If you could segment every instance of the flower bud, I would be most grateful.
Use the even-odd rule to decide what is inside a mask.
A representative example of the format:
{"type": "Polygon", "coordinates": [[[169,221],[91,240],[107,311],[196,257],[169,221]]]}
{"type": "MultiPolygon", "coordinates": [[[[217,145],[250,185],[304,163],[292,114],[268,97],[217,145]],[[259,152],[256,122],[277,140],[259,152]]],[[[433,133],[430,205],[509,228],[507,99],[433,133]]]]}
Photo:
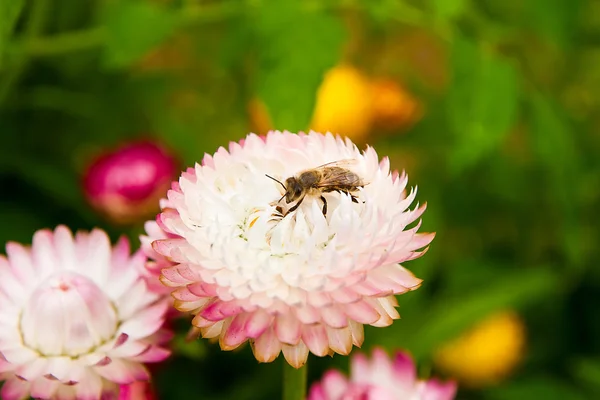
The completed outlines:
{"type": "Polygon", "coordinates": [[[107,152],[101,155],[93,161],[85,173],[83,181],[85,195],[94,208],[116,223],[125,224],[145,219],[159,210],[158,200],[165,194],[178,171],[178,164],[173,156],[158,144],[148,141],[127,144],[113,151],[107,152]]]}

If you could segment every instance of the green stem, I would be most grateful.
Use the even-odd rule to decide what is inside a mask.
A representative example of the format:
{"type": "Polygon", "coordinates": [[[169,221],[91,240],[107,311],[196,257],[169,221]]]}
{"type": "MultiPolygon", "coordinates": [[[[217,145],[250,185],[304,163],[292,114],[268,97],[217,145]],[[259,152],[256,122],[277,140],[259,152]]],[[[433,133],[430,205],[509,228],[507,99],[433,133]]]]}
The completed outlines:
{"type": "Polygon", "coordinates": [[[77,31],[58,34],[51,36],[34,38],[24,41],[22,45],[25,53],[31,56],[44,56],[60,54],[97,47],[102,45],[104,41],[104,33],[103,29],[99,27],[77,31]]]}
{"type": "Polygon", "coordinates": [[[305,400],[306,396],[307,376],[307,365],[297,369],[291,366],[284,360],[283,381],[283,400],[305,400]]]}
{"type": "MultiPolygon", "coordinates": [[[[24,55],[29,57],[62,55],[63,54],[99,47],[103,46],[105,39],[105,32],[104,28],[100,26],[76,31],[61,33],[45,37],[38,37],[35,35],[27,35],[16,42],[15,51],[21,50],[24,55]]],[[[187,6],[180,13],[179,19],[183,25],[192,25],[198,23],[206,23],[220,20],[232,16],[241,11],[239,2],[230,1],[208,6],[187,6]]]]}
{"type": "MultiPolygon", "coordinates": [[[[13,56],[12,64],[7,70],[0,84],[0,105],[9,94],[13,86],[19,81],[29,62],[29,58],[27,54],[18,50],[13,56]]],[[[27,20],[24,31],[24,37],[29,40],[38,36],[43,31],[45,23],[49,14],[50,1],[46,0],[37,0],[33,5],[27,20]]]]}

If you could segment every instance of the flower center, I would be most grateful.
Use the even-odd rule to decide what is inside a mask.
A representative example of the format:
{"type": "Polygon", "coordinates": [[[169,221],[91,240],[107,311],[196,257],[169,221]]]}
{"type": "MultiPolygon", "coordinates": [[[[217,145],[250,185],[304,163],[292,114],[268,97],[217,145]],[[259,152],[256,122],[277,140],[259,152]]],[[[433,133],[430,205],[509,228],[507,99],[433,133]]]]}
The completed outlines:
{"type": "Polygon", "coordinates": [[[118,318],[114,307],[103,291],[91,279],[73,272],[68,271],[52,275],[37,287],[22,311],[19,328],[25,345],[46,356],[68,356],[75,357],[89,352],[109,339],[113,337],[118,325],[118,318]]]}

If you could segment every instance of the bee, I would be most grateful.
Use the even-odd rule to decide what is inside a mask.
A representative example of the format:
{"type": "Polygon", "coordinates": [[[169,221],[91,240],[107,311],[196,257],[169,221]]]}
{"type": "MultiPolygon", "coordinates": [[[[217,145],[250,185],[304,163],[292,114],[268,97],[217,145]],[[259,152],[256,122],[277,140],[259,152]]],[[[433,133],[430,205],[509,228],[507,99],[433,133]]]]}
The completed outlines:
{"type": "Polygon", "coordinates": [[[358,203],[356,196],[353,195],[358,189],[364,186],[365,182],[354,172],[344,167],[356,163],[355,159],[341,160],[325,164],[315,168],[306,170],[301,172],[295,176],[290,177],[285,180],[285,184],[269,175],[265,175],[281,185],[285,191],[284,195],[276,202],[278,203],[285,198],[287,204],[296,202],[284,215],[281,206],[275,208],[282,217],[294,211],[300,206],[307,195],[314,196],[319,196],[323,203],[322,212],[325,217],[327,213],[327,201],[323,194],[336,191],[336,192],[348,194],[351,198],[353,202],[358,203]]]}

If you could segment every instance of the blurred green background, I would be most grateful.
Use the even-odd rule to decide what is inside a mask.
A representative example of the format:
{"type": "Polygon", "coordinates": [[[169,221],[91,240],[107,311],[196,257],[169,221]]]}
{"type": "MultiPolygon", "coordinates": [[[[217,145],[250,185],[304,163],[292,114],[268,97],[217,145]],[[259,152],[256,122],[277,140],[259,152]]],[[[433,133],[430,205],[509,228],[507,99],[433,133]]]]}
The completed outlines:
{"type": "MultiPolygon", "coordinates": [[[[74,229],[101,227],[116,237],[124,232],[136,239],[143,221],[128,227],[115,225],[97,214],[86,202],[80,184],[88,162],[98,153],[137,138],[155,138],[180,157],[182,168],[251,131],[262,133],[271,128],[299,131],[313,127],[348,135],[358,143],[374,145],[380,155],[390,155],[394,169],[406,169],[412,185],[419,185],[419,201],[428,203],[423,230],[438,232],[428,255],[404,265],[426,281],[420,290],[399,297],[402,319],[385,329],[367,328],[364,350],[379,345],[391,350],[405,347],[418,359],[421,376],[460,377],[459,399],[600,399],[600,275],[598,267],[600,175],[600,0],[423,0],[340,0],[336,1],[228,0],[0,0],[0,243],[12,240],[29,243],[34,230],[63,223],[74,229]],[[489,317],[484,333],[467,333],[489,317]],[[447,343],[463,334],[462,342],[447,343]]],[[[158,398],[267,399],[280,397],[281,358],[271,365],[257,365],[248,347],[227,354],[205,340],[186,345],[180,337],[175,341],[176,357],[155,369],[158,398]]],[[[309,378],[315,381],[329,367],[347,368],[347,357],[309,358],[309,378]]],[[[185,333],[189,322],[180,320],[180,333],[185,333]]]]}

